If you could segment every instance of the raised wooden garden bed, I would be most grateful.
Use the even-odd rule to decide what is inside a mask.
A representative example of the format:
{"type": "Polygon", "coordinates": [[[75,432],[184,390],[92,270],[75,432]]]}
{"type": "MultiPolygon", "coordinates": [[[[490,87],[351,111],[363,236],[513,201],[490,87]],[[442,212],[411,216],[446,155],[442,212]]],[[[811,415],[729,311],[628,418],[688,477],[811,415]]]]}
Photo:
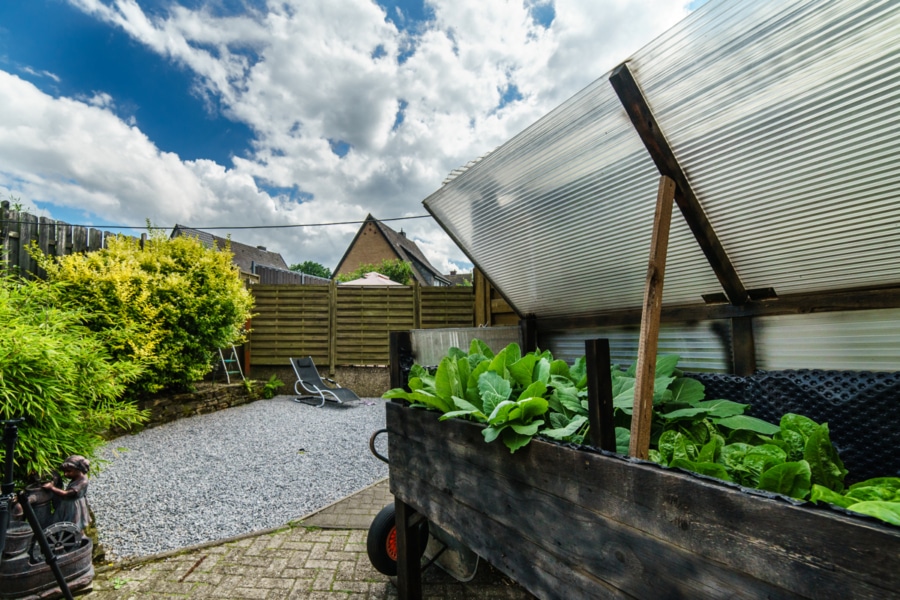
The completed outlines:
{"type": "MultiPolygon", "coordinates": [[[[900,528],[826,508],[796,505],[780,497],[745,491],[735,486],[630,459],[536,440],[513,455],[501,443],[485,444],[479,425],[461,420],[438,421],[438,414],[390,402],[387,407],[391,491],[405,507],[398,517],[412,509],[437,524],[540,598],[592,599],[599,598],[900,598],[900,528]]],[[[417,572],[400,574],[414,582],[400,582],[401,592],[416,588],[417,572]]]]}

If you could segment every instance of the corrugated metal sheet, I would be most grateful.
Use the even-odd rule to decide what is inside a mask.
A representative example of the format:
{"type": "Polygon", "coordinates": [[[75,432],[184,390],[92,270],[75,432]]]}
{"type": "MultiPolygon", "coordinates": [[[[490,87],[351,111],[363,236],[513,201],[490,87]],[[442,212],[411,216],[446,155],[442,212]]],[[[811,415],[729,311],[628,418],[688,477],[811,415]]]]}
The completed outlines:
{"type": "Polygon", "coordinates": [[[900,310],[892,309],[820,314],[775,316],[754,319],[754,336],[756,340],[758,367],[767,370],[813,368],[843,370],[884,371],[892,372],[900,369],[900,310]]]}
{"type": "Polygon", "coordinates": [[[498,352],[511,343],[519,343],[519,328],[515,326],[507,327],[418,329],[411,331],[411,344],[416,363],[427,366],[436,366],[447,353],[450,347],[455,347],[467,352],[473,339],[479,339],[495,352],[498,352]]]}
{"type": "Polygon", "coordinates": [[[900,282],[900,217],[898,187],[900,144],[900,1],[788,2],[717,2],[640,51],[629,64],[746,287],[773,287],[781,294],[900,282]]]}
{"type": "MultiPolygon", "coordinates": [[[[695,372],[730,372],[730,327],[725,321],[710,322],[679,325],[662,325],[659,337],[658,355],[675,354],[680,355],[679,368],[695,372]]],[[[572,331],[549,332],[540,336],[539,346],[550,350],[554,357],[571,363],[585,354],[584,341],[588,339],[604,338],[610,341],[611,362],[626,367],[637,359],[639,327],[607,327],[572,331]]]]}
{"type": "MultiPolygon", "coordinates": [[[[712,1],[636,54],[628,63],[746,288],[774,287],[779,294],[900,283],[900,196],[897,192],[900,150],[900,1],[832,1],[712,1]]],[[[432,213],[521,314],[533,313],[540,317],[571,316],[641,306],[658,175],[605,75],[516,137],[464,171],[424,201],[432,213]]],[[[701,294],[722,290],[677,209],[673,221],[664,294],[665,304],[699,302],[701,294]]]]}

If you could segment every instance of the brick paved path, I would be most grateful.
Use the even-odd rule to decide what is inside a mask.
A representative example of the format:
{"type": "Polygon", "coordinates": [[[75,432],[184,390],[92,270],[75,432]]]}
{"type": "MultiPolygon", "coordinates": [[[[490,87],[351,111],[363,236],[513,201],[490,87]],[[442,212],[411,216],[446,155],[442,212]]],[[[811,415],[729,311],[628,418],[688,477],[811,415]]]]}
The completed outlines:
{"type": "MultiPolygon", "coordinates": [[[[131,564],[126,563],[98,569],[92,592],[82,597],[88,600],[213,599],[244,600],[308,599],[313,600],[374,600],[397,598],[396,588],[387,577],[376,571],[369,562],[365,549],[367,530],[372,518],[392,497],[387,489],[387,481],[383,480],[296,523],[275,531],[260,533],[131,564]]],[[[526,600],[534,597],[483,562],[474,579],[466,584],[458,582],[438,568],[429,568],[423,575],[424,598],[437,600],[460,599],[526,600]]]]}

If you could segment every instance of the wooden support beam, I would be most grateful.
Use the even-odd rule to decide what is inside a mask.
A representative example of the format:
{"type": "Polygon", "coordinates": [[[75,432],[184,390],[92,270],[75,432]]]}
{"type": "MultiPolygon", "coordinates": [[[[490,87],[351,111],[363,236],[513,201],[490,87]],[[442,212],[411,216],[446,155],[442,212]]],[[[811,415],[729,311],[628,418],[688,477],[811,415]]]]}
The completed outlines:
{"type": "MultiPolygon", "coordinates": [[[[807,314],[832,312],[900,308],[900,287],[893,286],[879,289],[851,289],[787,295],[759,301],[751,301],[741,306],[726,304],[713,305],[699,304],[668,305],[661,311],[661,323],[689,322],[763,316],[807,314]]],[[[600,327],[623,327],[639,325],[641,318],[641,311],[638,307],[591,314],[581,314],[567,317],[539,318],[537,325],[542,333],[600,327]]]]}
{"type": "Polygon", "coordinates": [[[616,442],[613,405],[612,383],[610,370],[611,362],[609,339],[604,339],[585,340],[585,350],[588,386],[589,435],[591,445],[612,452],[616,452],[616,442]]]}
{"type": "Polygon", "coordinates": [[[636,369],[636,376],[629,455],[646,460],[649,455],[650,434],[652,417],[655,371],[665,268],[673,202],[676,184],[671,178],[661,175],[659,183],[644,298],[643,315],[641,322],[636,369]]]}
{"type": "Polygon", "coordinates": [[[418,533],[418,529],[421,518],[416,519],[417,514],[415,509],[398,498],[395,498],[395,522],[398,554],[397,561],[397,579],[398,595],[400,600],[422,600],[422,581],[420,557],[422,553],[419,547],[420,541],[418,533]]]}
{"type": "Polygon", "coordinates": [[[609,79],[633,124],[660,173],[674,180],[677,185],[675,199],[685,219],[721,284],[731,303],[739,305],[747,301],[747,291],[711,225],[690,184],[688,179],[658,124],[642,92],[629,69],[626,62],[613,69],[609,79]]]}
{"type": "Polygon", "coordinates": [[[536,351],[538,347],[537,343],[538,333],[536,325],[536,319],[535,315],[531,314],[519,320],[519,327],[522,352],[525,353],[536,351]]]}
{"type": "Polygon", "coordinates": [[[735,375],[744,376],[752,375],[757,369],[756,360],[755,341],[753,331],[753,321],[751,317],[740,317],[731,319],[732,337],[733,370],[735,375]]]}

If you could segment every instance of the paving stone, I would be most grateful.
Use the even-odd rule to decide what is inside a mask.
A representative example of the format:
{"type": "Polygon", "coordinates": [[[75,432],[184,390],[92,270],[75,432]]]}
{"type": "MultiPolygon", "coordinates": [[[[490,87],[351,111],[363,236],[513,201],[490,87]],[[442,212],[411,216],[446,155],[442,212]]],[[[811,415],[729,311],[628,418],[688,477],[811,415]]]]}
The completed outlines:
{"type": "MultiPolygon", "coordinates": [[[[332,600],[397,600],[397,590],[388,577],[373,569],[366,553],[366,539],[368,527],[375,515],[392,500],[386,479],[331,506],[301,522],[274,532],[265,532],[135,564],[124,564],[98,568],[93,591],[82,597],[86,600],[332,600]],[[336,523],[350,523],[336,528],[336,523]]],[[[438,600],[532,600],[532,595],[483,562],[472,581],[462,584],[434,566],[423,574],[423,597],[438,600]]]]}

